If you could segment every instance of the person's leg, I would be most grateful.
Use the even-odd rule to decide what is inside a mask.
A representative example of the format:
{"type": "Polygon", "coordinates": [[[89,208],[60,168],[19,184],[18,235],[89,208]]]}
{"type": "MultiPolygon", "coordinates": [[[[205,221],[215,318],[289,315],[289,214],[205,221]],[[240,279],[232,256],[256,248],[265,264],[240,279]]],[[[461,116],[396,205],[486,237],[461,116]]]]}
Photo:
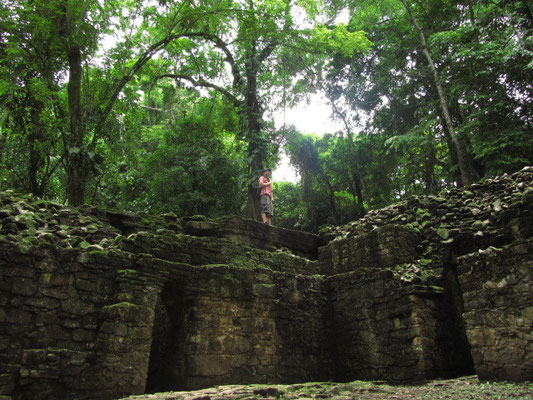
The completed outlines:
{"type": "Polygon", "coordinates": [[[268,201],[268,209],[266,215],[267,215],[268,225],[272,225],[273,209],[273,205],[272,200],[269,196],[268,201]]]}
{"type": "Polygon", "coordinates": [[[269,196],[263,195],[260,198],[261,215],[263,223],[268,224],[269,208],[269,204],[268,199],[269,201],[269,196]]]}
{"type": "Polygon", "coordinates": [[[262,220],[264,224],[272,225],[272,215],[273,213],[272,202],[271,198],[267,195],[262,195],[260,199],[261,213],[262,220]]]}

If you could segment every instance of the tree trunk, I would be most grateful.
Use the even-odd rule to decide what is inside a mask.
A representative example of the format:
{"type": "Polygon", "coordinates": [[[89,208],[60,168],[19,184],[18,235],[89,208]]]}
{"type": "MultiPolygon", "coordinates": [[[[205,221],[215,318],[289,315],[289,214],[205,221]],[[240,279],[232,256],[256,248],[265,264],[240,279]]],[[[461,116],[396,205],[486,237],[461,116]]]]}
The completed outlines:
{"type": "Polygon", "coordinates": [[[37,147],[39,140],[42,136],[41,127],[35,126],[35,125],[31,127],[35,130],[28,137],[29,154],[28,163],[28,169],[30,184],[31,191],[35,196],[42,197],[41,186],[39,183],[39,168],[41,164],[41,154],[37,147]]]}
{"type": "Polygon", "coordinates": [[[250,184],[248,187],[248,202],[247,217],[254,220],[258,221],[262,221],[261,215],[260,198],[257,190],[255,185],[250,184]]]}
{"type": "Polygon", "coordinates": [[[335,192],[333,187],[329,179],[324,172],[323,174],[322,172],[322,176],[326,185],[328,188],[330,207],[331,207],[336,224],[340,224],[340,217],[336,206],[335,199],[335,192]]]}
{"type": "Polygon", "coordinates": [[[248,206],[247,217],[262,222],[260,204],[260,197],[257,190],[257,181],[264,167],[263,163],[266,156],[266,144],[261,136],[261,131],[262,127],[261,120],[263,114],[258,97],[257,81],[258,67],[255,58],[255,50],[252,48],[246,68],[246,88],[244,103],[241,110],[244,125],[244,130],[248,144],[249,173],[250,179],[248,187],[248,206]]]}
{"type": "Polygon", "coordinates": [[[457,152],[456,152],[452,138],[450,136],[448,131],[443,124],[442,126],[450,160],[450,165],[449,176],[452,180],[458,184],[458,186],[462,186],[461,183],[461,177],[459,169],[459,162],[457,156],[457,152]]]}
{"type": "Polygon", "coordinates": [[[66,170],[67,179],[66,186],[66,192],[68,204],[74,206],[84,205],[85,199],[85,192],[88,175],[86,172],[87,164],[82,155],[75,155],[69,157],[69,158],[66,170]]]}
{"type": "Polygon", "coordinates": [[[352,174],[348,172],[348,173],[345,174],[345,178],[348,184],[348,188],[349,192],[352,196],[353,208],[357,216],[359,216],[359,208],[355,187],[353,182],[353,178],[352,174]]]}
{"type": "Polygon", "coordinates": [[[260,200],[259,191],[257,190],[259,177],[260,177],[263,166],[263,159],[260,150],[253,139],[259,135],[259,131],[254,134],[248,144],[248,156],[250,161],[249,166],[249,176],[250,176],[248,188],[248,206],[247,217],[258,221],[262,221],[261,214],[260,200]]]}
{"type": "Polygon", "coordinates": [[[449,111],[445,94],[441,84],[439,76],[429,51],[424,33],[414,16],[410,7],[406,0],[400,0],[409,14],[412,25],[418,34],[422,45],[422,51],[428,63],[437,90],[442,113],[444,117],[446,127],[455,146],[459,167],[461,174],[461,180],[464,186],[470,186],[473,182],[473,176],[470,157],[463,142],[460,139],[455,131],[449,111]]]}
{"type": "Polygon", "coordinates": [[[69,77],[68,88],[69,128],[69,133],[65,143],[66,179],[66,190],[67,200],[70,205],[77,206],[84,204],[86,186],[89,176],[89,166],[87,154],[84,145],[83,141],[85,134],[85,129],[82,111],[81,102],[82,62],[80,48],[76,45],[72,45],[68,50],[69,77]]]}
{"type": "MultiPolygon", "coordinates": [[[[465,120],[457,97],[451,101],[451,114],[456,121],[457,121],[459,125],[463,124],[465,120]]],[[[477,160],[470,157],[470,163],[472,170],[473,176],[480,177],[484,176],[485,172],[483,164],[477,160]]],[[[466,149],[468,149],[468,154],[471,154],[472,145],[470,140],[468,136],[461,136],[460,138],[463,142],[466,149]]]]}
{"type": "Polygon", "coordinates": [[[357,156],[357,149],[353,138],[353,134],[351,130],[347,119],[346,118],[345,114],[340,111],[336,105],[333,98],[329,98],[332,105],[334,111],[342,120],[345,127],[348,138],[349,144],[354,154],[354,166],[350,169],[352,169],[351,173],[353,177],[356,195],[358,200],[358,213],[361,218],[365,215],[364,204],[362,190],[362,179],[360,173],[360,167],[357,161],[356,154],[357,156]]]}
{"type": "Polygon", "coordinates": [[[303,170],[302,173],[302,180],[303,198],[306,205],[306,214],[308,219],[308,223],[304,223],[302,227],[305,230],[313,232],[316,231],[317,226],[318,226],[314,201],[314,196],[312,186],[312,176],[310,172],[303,170]]]}
{"type": "Polygon", "coordinates": [[[258,183],[257,181],[261,174],[263,168],[264,150],[260,138],[260,134],[261,126],[254,112],[247,109],[246,121],[248,129],[248,152],[250,181],[248,187],[248,208],[247,217],[262,222],[260,204],[260,197],[257,190],[258,183]]]}
{"type": "Polygon", "coordinates": [[[364,217],[365,215],[364,203],[363,199],[362,188],[362,180],[359,172],[359,168],[354,168],[352,172],[354,179],[354,183],[356,194],[358,201],[358,207],[359,217],[364,217]]]}

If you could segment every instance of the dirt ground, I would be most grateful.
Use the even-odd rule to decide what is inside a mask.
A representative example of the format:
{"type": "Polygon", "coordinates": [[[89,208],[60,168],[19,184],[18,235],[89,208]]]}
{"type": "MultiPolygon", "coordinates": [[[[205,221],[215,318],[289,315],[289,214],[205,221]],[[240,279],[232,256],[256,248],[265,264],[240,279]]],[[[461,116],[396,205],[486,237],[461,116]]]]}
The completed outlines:
{"type": "Polygon", "coordinates": [[[497,382],[480,382],[475,375],[456,379],[428,381],[424,383],[411,385],[393,385],[381,382],[371,382],[357,381],[346,383],[318,382],[287,385],[230,385],[188,392],[171,392],[127,397],[122,400],[249,400],[301,400],[322,399],[345,400],[439,400],[443,399],[456,400],[509,400],[520,399],[533,400],[533,382],[521,383],[497,382]]]}

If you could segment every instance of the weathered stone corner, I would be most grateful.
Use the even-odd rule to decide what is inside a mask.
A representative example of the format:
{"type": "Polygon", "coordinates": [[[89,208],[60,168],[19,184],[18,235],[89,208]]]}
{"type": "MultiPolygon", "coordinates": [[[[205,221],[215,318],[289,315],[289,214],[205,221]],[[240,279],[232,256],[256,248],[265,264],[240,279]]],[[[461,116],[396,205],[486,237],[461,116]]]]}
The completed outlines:
{"type": "Polygon", "coordinates": [[[518,240],[500,249],[493,247],[459,258],[458,263],[459,276],[466,311],[463,315],[476,371],[481,380],[511,380],[522,381],[531,380],[533,376],[533,298],[532,294],[533,270],[533,239],[518,240]]]}

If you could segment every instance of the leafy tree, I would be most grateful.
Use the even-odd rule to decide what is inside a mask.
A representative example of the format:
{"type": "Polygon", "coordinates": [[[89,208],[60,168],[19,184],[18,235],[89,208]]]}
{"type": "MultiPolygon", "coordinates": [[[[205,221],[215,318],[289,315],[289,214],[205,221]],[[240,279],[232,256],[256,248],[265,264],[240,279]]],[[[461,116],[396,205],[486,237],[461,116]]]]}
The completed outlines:
{"type": "Polygon", "coordinates": [[[63,128],[57,124],[55,115],[61,113],[61,99],[57,94],[57,86],[58,72],[62,67],[57,46],[50,38],[45,29],[38,29],[47,23],[43,16],[34,14],[31,9],[15,2],[3,2],[0,8],[0,104],[3,117],[1,123],[3,148],[4,178],[6,183],[20,190],[41,196],[47,192],[49,181],[60,164],[57,156],[59,137],[55,132],[63,128]],[[12,18],[16,11],[21,18],[12,18]]]}
{"type": "Polygon", "coordinates": [[[444,188],[517,169],[533,161],[533,68],[530,61],[533,44],[531,9],[527,1],[396,0],[351,2],[303,0],[243,0],[162,2],[63,0],[21,2],[5,0],[0,3],[0,185],[78,204],[89,203],[138,211],[217,215],[228,213],[258,214],[254,187],[260,168],[275,165],[282,143],[303,178],[298,185],[276,183],[277,220],[279,225],[317,231],[321,225],[342,223],[408,195],[434,193],[444,188]],[[343,130],[320,138],[290,129],[276,130],[265,115],[282,106],[291,106],[319,88],[325,90],[334,116],[343,122],[343,130]],[[351,16],[348,26],[334,21],[345,7],[351,16]]]}
{"type": "Polygon", "coordinates": [[[480,177],[513,171],[531,162],[531,72],[530,59],[526,55],[531,47],[530,28],[525,10],[510,3],[492,2],[444,2],[431,0],[407,4],[427,42],[427,47],[439,79],[435,79],[420,43],[420,32],[414,29],[404,4],[399,0],[351,3],[351,29],[365,28],[375,45],[365,57],[351,58],[338,56],[329,66],[324,85],[336,116],[344,120],[354,134],[356,148],[367,142],[370,146],[360,153],[359,168],[362,172],[364,192],[368,192],[378,178],[384,193],[371,195],[382,204],[410,194],[438,192],[442,187],[462,184],[456,145],[447,126],[436,86],[441,85],[456,137],[472,155],[473,177],[480,177]],[[371,171],[365,168],[364,158],[372,160],[368,165],[377,164],[371,171]],[[386,177],[380,170],[389,172],[386,177]]]}
{"type": "MultiPolygon", "coordinates": [[[[238,119],[232,105],[219,96],[202,96],[198,91],[179,87],[169,81],[148,90],[136,107],[125,110],[120,129],[122,135],[107,148],[107,159],[113,159],[112,168],[101,171],[96,185],[89,188],[89,193],[93,193],[93,203],[139,212],[159,213],[164,212],[174,212],[180,215],[203,214],[213,216],[224,214],[240,214],[245,200],[245,153],[243,147],[234,139],[238,127],[238,119]]],[[[139,87],[143,87],[147,82],[138,82],[139,87]]]]}
{"type": "Polygon", "coordinates": [[[275,218],[274,216],[275,225],[281,227],[289,229],[301,229],[305,219],[305,210],[302,200],[301,185],[288,182],[273,182],[275,197],[274,203],[275,205],[275,218]]]}
{"type": "Polygon", "coordinates": [[[302,191],[302,197],[305,203],[305,220],[303,225],[306,230],[316,230],[318,226],[317,205],[317,198],[316,193],[313,187],[316,177],[321,173],[321,166],[319,162],[318,152],[316,146],[316,138],[312,136],[305,136],[296,131],[292,131],[287,139],[287,144],[286,148],[290,157],[292,164],[296,166],[301,177],[302,191]]]}
{"type": "Polygon", "coordinates": [[[97,146],[109,137],[107,122],[115,105],[125,87],[149,60],[162,49],[192,30],[202,16],[202,7],[195,7],[192,1],[186,1],[177,5],[166,3],[156,7],[116,0],[102,3],[96,0],[82,0],[64,1],[56,0],[27,2],[5,1],[2,5],[2,13],[10,23],[5,23],[3,31],[7,41],[21,44],[43,79],[50,77],[48,87],[52,90],[62,90],[61,80],[66,72],[68,79],[64,101],[58,105],[55,116],[63,127],[60,135],[63,146],[62,156],[66,177],[65,190],[68,201],[75,206],[85,202],[85,190],[92,171],[101,158],[97,156],[97,146]],[[125,35],[103,58],[108,68],[104,73],[94,73],[95,59],[99,38],[115,29],[123,32],[126,26],[130,26],[129,35],[125,35]],[[56,70],[49,71],[50,64],[37,62],[41,56],[41,43],[45,43],[58,61],[51,64],[56,70]],[[158,29],[152,28],[157,21],[158,29]],[[37,46],[34,38],[39,38],[37,46]]]}
{"type": "Polygon", "coordinates": [[[479,175],[492,175],[514,171],[523,166],[531,163],[531,156],[533,133],[531,115],[533,115],[533,87],[531,83],[533,78],[530,53],[533,48],[532,34],[532,26],[528,17],[528,7],[520,2],[504,2],[491,1],[461,4],[454,16],[454,22],[450,21],[444,28],[430,37],[431,45],[441,54],[442,67],[453,79],[448,86],[452,117],[457,124],[457,131],[470,142],[475,158],[475,166],[479,175]]]}
{"type": "Polygon", "coordinates": [[[226,96],[238,110],[241,123],[241,135],[247,143],[250,182],[248,186],[249,206],[248,213],[250,217],[258,218],[258,199],[255,194],[254,183],[265,163],[278,149],[270,145],[276,140],[265,131],[264,113],[267,103],[271,102],[280,91],[297,94],[311,90],[319,82],[322,63],[333,53],[338,52],[349,55],[365,50],[370,45],[362,31],[349,31],[342,25],[329,28],[322,26],[303,28],[295,20],[304,13],[313,21],[318,9],[318,2],[313,1],[265,0],[257,1],[225,1],[223,13],[216,7],[216,19],[207,18],[197,31],[187,34],[187,38],[168,51],[168,68],[175,71],[160,74],[157,79],[170,78],[187,81],[195,86],[214,89],[226,96]],[[300,78],[293,81],[289,78],[296,75],[300,78]]]}
{"type": "Polygon", "coordinates": [[[423,54],[427,61],[438,95],[440,105],[444,119],[446,128],[454,144],[462,180],[463,185],[468,186],[473,183],[473,174],[471,164],[470,157],[463,141],[457,134],[455,130],[448,106],[448,100],[441,83],[441,79],[439,75],[427,44],[426,36],[411,8],[407,0],[400,0],[404,6],[409,16],[412,26],[416,31],[420,39],[423,54]]]}
{"type": "MultiPolygon", "coordinates": [[[[303,205],[304,212],[300,212],[298,226],[308,230],[315,231],[324,225],[341,224],[362,216],[360,208],[365,206],[360,204],[357,198],[357,190],[354,186],[353,167],[351,160],[353,156],[352,148],[349,144],[349,139],[337,136],[327,135],[322,138],[311,135],[303,135],[295,131],[291,131],[288,136],[286,148],[292,162],[297,168],[301,177],[301,194],[300,201],[303,205]]],[[[301,206],[297,209],[302,210],[301,206]]]]}

